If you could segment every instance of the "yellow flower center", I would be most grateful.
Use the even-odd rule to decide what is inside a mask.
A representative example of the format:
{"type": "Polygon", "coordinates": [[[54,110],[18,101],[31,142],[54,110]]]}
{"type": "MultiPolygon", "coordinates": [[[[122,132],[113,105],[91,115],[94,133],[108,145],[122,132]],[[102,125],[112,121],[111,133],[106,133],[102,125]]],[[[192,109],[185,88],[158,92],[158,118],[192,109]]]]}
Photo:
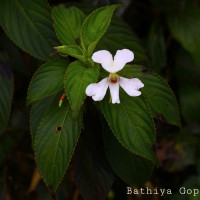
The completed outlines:
{"type": "Polygon", "coordinates": [[[113,73],[110,73],[108,80],[109,82],[114,84],[118,82],[120,78],[117,74],[113,73]]]}

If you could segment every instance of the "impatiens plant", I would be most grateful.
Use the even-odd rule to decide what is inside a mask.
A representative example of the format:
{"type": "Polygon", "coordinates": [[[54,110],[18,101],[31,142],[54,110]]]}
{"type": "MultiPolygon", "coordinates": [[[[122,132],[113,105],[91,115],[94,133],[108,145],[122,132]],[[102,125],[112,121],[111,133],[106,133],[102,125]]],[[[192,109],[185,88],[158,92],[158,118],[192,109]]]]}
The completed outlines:
{"type": "Polygon", "coordinates": [[[82,11],[79,7],[61,5],[55,6],[51,9],[45,0],[28,0],[21,5],[12,0],[2,0],[0,10],[0,21],[4,30],[13,41],[25,51],[38,59],[45,61],[38,69],[33,76],[28,89],[27,98],[27,104],[32,104],[30,119],[30,129],[37,167],[48,188],[53,191],[57,190],[66,173],[67,169],[72,172],[80,192],[87,199],[96,199],[95,196],[100,196],[104,200],[114,180],[118,177],[128,184],[142,186],[149,180],[156,162],[156,155],[153,147],[156,141],[156,132],[154,122],[154,118],[162,117],[167,123],[180,126],[179,112],[175,96],[165,80],[141,65],[146,62],[146,56],[137,38],[122,21],[112,16],[120,5],[114,5],[102,7],[88,13],[82,11]],[[10,14],[10,20],[14,21],[16,16],[21,19],[21,15],[26,15],[22,18],[26,25],[23,32],[20,31],[20,21],[14,28],[3,22],[8,15],[3,14],[6,9],[10,14]],[[15,15],[10,12],[14,6],[18,8],[15,15]],[[95,192],[86,192],[85,185],[95,192]],[[20,12],[21,8],[28,12],[20,12]],[[39,12],[34,12],[39,6],[39,12]],[[87,175],[83,174],[87,168],[87,175]],[[111,56],[116,52],[114,58],[111,56]]]}

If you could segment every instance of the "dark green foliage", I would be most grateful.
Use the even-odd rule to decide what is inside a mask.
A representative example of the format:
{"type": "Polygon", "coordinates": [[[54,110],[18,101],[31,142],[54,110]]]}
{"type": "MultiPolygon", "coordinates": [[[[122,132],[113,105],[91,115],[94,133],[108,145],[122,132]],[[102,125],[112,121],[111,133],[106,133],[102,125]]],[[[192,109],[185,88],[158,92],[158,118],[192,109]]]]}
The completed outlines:
{"type": "Polygon", "coordinates": [[[0,89],[1,93],[0,98],[0,136],[6,127],[8,123],[11,106],[14,86],[13,83],[13,74],[10,66],[8,60],[4,57],[7,55],[3,54],[0,54],[0,89]]]}
{"type": "MultiPolygon", "coordinates": [[[[0,182],[1,193],[0,199],[47,199],[52,198],[61,200],[66,199],[79,199],[79,193],[87,200],[119,200],[126,198],[126,185],[138,188],[146,186],[153,188],[172,188],[174,193],[170,198],[178,199],[182,196],[176,191],[181,187],[199,188],[199,163],[200,117],[199,113],[200,89],[200,16],[199,1],[187,0],[151,0],[119,1],[125,6],[120,6],[118,0],[100,1],[81,0],[68,3],[61,1],[47,0],[0,0],[0,7],[0,71],[0,161],[1,177],[4,182],[0,182]],[[98,64],[93,62],[92,54],[99,50],[109,50],[114,57],[117,50],[128,49],[134,52],[133,64],[128,64],[117,74],[122,77],[140,79],[144,85],[139,96],[130,97],[121,87],[119,91],[120,104],[112,104],[110,100],[111,96],[108,89],[105,97],[99,102],[94,102],[91,98],[86,96],[86,89],[89,84],[96,83],[111,75],[98,64]],[[38,184],[41,176],[50,193],[45,193],[42,184],[38,184]],[[8,35],[10,42],[4,34],[8,35]],[[32,192],[36,192],[35,198],[32,192]],[[39,170],[40,176],[35,169],[39,170]]],[[[199,199],[199,196],[184,195],[182,199],[189,200],[199,199]]],[[[139,194],[127,197],[137,199],[139,194]]],[[[170,197],[165,194],[164,199],[170,197]]]]}
{"type": "Polygon", "coordinates": [[[53,52],[53,46],[57,45],[57,40],[54,32],[50,16],[51,10],[46,0],[33,0],[35,1],[29,0],[2,0],[0,3],[1,4],[0,9],[0,23],[2,27],[8,36],[21,48],[35,57],[42,60],[46,60],[49,58],[49,54],[53,52]]]}

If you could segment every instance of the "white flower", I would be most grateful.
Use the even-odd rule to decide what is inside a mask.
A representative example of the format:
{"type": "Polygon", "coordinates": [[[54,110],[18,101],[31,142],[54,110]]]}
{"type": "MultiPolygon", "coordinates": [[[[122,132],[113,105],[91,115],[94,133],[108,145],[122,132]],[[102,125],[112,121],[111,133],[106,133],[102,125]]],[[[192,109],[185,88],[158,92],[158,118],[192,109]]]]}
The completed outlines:
{"type": "Polygon", "coordinates": [[[100,63],[104,69],[110,73],[110,75],[106,78],[102,79],[101,81],[97,83],[93,83],[87,86],[86,91],[87,96],[91,96],[95,101],[101,101],[104,97],[109,86],[112,103],[120,103],[119,94],[119,86],[121,86],[129,96],[137,96],[141,95],[140,88],[144,87],[144,84],[137,78],[128,79],[123,77],[118,76],[116,73],[122,69],[126,64],[126,63],[130,62],[134,59],[134,55],[133,52],[127,49],[117,50],[115,57],[114,55],[114,61],[110,52],[109,52],[105,50],[101,50],[96,52],[92,55],[92,60],[97,63],[100,63]]]}

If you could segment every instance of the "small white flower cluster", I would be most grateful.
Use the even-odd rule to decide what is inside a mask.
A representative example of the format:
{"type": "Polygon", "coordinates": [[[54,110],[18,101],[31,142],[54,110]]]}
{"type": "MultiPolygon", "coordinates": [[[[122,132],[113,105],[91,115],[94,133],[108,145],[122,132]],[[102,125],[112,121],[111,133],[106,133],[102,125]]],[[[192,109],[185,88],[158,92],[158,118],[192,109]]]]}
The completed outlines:
{"type": "Polygon", "coordinates": [[[102,79],[100,82],[91,84],[86,88],[86,92],[87,96],[91,96],[92,97],[94,101],[101,101],[104,97],[108,88],[109,87],[113,105],[114,103],[120,103],[119,94],[119,86],[121,86],[129,96],[137,96],[141,95],[140,88],[144,87],[144,85],[138,78],[134,78],[128,79],[120,76],[115,73],[119,72],[126,64],[126,63],[130,62],[134,59],[134,55],[133,52],[127,49],[117,50],[116,54],[113,60],[111,53],[105,50],[101,50],[96,52],[92,55],[92,60],[97,63],[101,64],[104,69],[110,73],[110,75],[106,78],[102,79]]]}

